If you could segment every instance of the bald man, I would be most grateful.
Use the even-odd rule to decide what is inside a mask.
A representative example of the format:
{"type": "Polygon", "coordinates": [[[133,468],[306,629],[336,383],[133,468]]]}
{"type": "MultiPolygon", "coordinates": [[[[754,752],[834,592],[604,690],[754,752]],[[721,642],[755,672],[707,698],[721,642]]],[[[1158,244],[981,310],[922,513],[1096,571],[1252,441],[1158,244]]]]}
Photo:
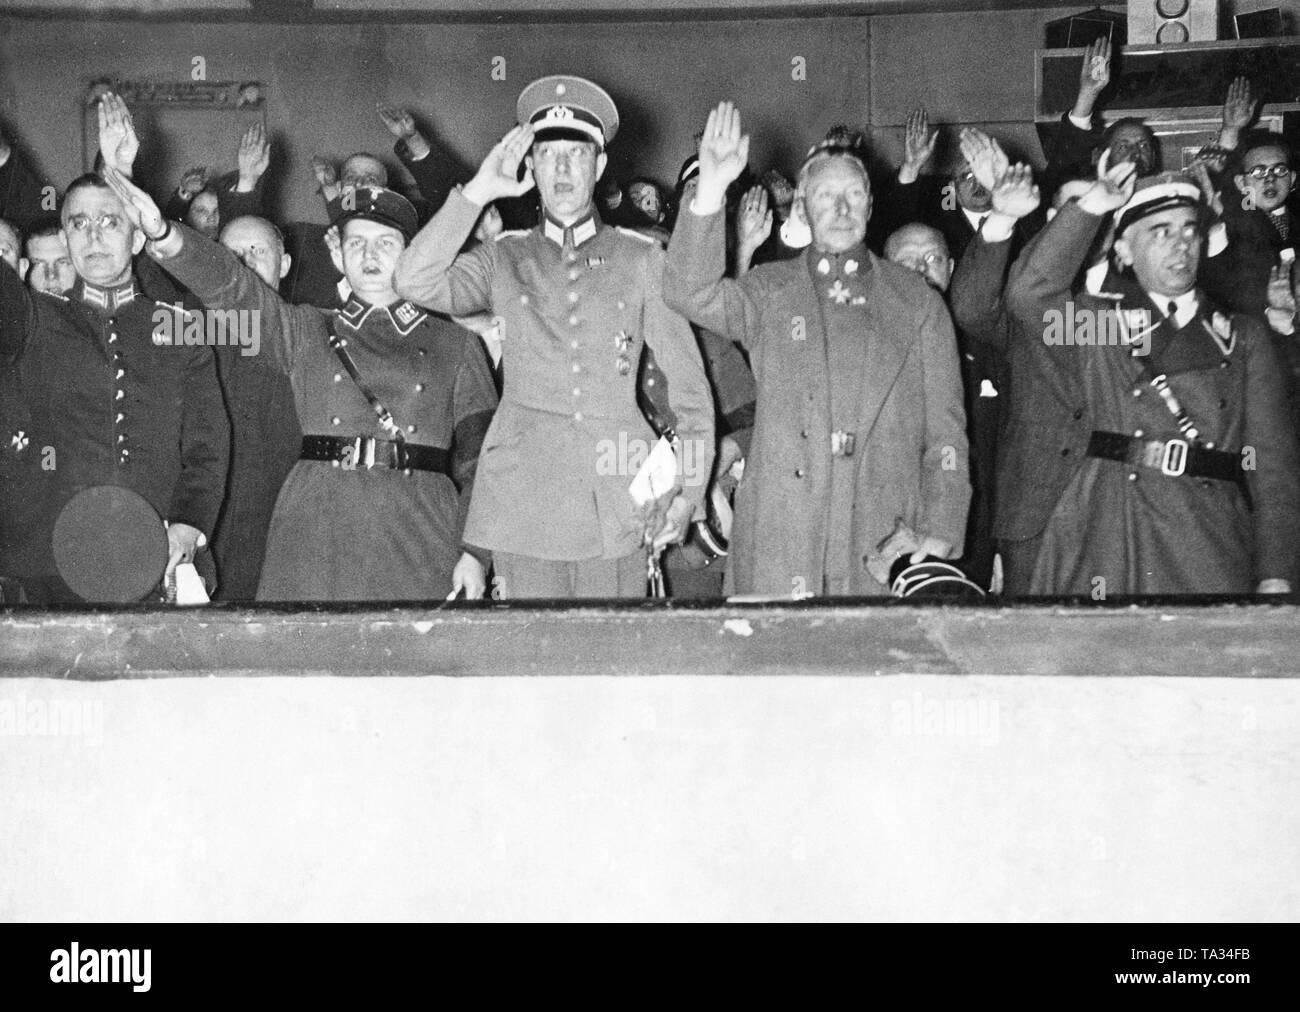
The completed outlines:
{"type": "MultiPolygon", "coordinates": [[[[226,498],[214,532],[213,549],[220,577],[216,600],[250,601],[255,598],[263,561],[270,522],[280,488],[298,458],[302,435],[288,377],[270,364],[269,357],[242,354],[240,346],[233,345],[215,350],[219,376],[232,427],[231,457],[226,498]]],[[[230,221],[220,233],[220,243],[234,254],[274,291],[292,264],[279,229],[262,217],[244,216],[230,221]]]]}
{"type": "MultiPolygon", "coordinates": [[[[964,555],[957,563],[970,579],[986,590],[992,586],[994,558],[996,547],[992,532],[992,503],[999,411],[998,390],[1003,378],[1004,366],[1002,353],[986,344],[975,341],[959,329],[957,333],[970,453],[972,496],[967,523],[964,555]]],[[[884,247],[885,259],[917,272],[933,288],[946,297],[955,267],[944,233],[918,221],[901,226],[889,236],[884,247]]]]}
{"type": "Polygon", "coordinates": [[[920,223],[910,223],[899,228],[888,237],[884,249],[885,258],[919,273],[933,288],[942,293],[947,292],[954,266],[954,262],[943,234],[931,226],[920,223]]]}

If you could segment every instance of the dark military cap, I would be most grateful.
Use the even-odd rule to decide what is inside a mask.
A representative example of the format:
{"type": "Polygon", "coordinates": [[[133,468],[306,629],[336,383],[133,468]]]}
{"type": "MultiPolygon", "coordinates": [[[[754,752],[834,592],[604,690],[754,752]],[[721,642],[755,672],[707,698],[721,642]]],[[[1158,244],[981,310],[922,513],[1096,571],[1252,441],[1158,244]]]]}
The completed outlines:
{"type": "Polygon", "coordinates": [[[517,104],[518,123],[534,125],[535,139],[575,139],[592,141],[602,148],[612,141],[619,127],[618,112],[613,100],[603,88],[583,78],[564,75],[553,75],[533,81],[522,91],[517,104]]]}
{"type": "Polygon", "coordinates": [[[419,228],[418,215],[413,205],[405,198],[392,190],[380,187],[367,186],[344,191],[339,199],[340,212],[333,222],[334,226],[341,228],[346,221],[356,218],[370,220],[396,229],[402,233],[408,242],[415,236],[419,228]]]}

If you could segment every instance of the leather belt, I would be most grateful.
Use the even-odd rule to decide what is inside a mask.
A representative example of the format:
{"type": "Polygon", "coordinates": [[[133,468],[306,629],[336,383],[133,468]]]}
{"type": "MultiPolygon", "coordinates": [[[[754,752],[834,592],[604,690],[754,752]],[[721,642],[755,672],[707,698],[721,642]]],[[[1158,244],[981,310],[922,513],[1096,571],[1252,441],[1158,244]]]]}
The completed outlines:
{"type": "Polygon", "coordinates": [[[1087,450],[1088,456],[1121,462],[1130,465],[1150,468],[1172,477],[1184,476],[1219,480],[1240,483],[1244,478],[1239,455],[1233,452],[1204,448],[1181,438],[1162,440],[1149,440],[1114,432],[1092,431],[1087,450]]]}
{"type": "Polygon", "coordinates": [[[431,471],[451,476],[450,453],[444,448],[358,436],[350,439],[330,436],[307,435],[302,438],[300,459],[331,462],[349,470],[374,468],[431,471]]]}

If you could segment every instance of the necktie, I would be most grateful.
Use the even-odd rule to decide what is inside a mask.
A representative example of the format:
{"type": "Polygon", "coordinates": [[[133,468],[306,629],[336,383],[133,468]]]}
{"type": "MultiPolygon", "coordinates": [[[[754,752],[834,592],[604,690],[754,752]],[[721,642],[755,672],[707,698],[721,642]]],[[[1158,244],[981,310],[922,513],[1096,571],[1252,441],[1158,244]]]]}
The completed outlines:
{"type": "Polygon", "coordinates": [[[975,230],[976,234],[980,234],[982,232],[982,228],[989,215],[987,212],[978,218],[975,230]]]}
{"type": "Polygon", "coordinates": [[[1170,300],[1167,309],[1167,315],[1173,326],[1177,329],[1178,327],[1178,323],[1176,318],[1178,309],[1176,301],[1170,300]]]}
{"type": "Polygon", "coordinates": [[[1283,213],[1270,216],[1274,224],[1281,236],[1283,240],[1288,240],[1290,231],[1288,217],[1285,211],[1283,213]]]}

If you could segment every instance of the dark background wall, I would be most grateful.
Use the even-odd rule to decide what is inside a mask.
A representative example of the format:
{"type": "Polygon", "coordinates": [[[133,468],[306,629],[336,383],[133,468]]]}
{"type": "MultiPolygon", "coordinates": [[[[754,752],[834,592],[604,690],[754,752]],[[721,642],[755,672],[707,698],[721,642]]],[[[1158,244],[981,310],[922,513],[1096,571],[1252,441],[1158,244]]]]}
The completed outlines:
{"type": "MultiPolygon", "coordinates": [[[[283,24],[193,20],[189,17],[97,19],[86,14],[50,12],[41,17],[0,17],[0,125],[19,137],[50,179],[61,186],[84,166],[80,100],[89,81],[105,75],[148,80],[188,80],[194,56],[204,57],[209,81],[261,80],[269,87],[268,119],[275,137],[274,206],[284,218],[321,218],[307,166],[313,153],[340,157],[358,149],[385,150],[391,140],[373,110],[376,100],[410,105],[452,155],[453,175],[461,180],[511,123],[519,89],[535,76],[565,71],[589,76],[609,88],[621,108],[625,127],[610,154],[620,179],[640,171],[671,183],[712,103],[727,96],[739,101],[754,139],[751,164],[790,167],[811,142],[836,121],[870,127],[883,161],[898,159],[902,122],[912,107],[924,103],[939,123],[983,123],[1030,161],[1042,162],[1034,130],[1034,56],[1045,22],[1086,4],[1015,10],[779,19],[692,20],[675,22],[402,23],[393,12],[347,23],[283,24]],[[792,79],[793,58],[805,60],[806,80],[792,79]],[[505,58],[505,81],[491,77],[495,57],[505,58]]],[[[232,169],[239,128],[232,121],[229,139],[212,161],[232,169]]]]}

